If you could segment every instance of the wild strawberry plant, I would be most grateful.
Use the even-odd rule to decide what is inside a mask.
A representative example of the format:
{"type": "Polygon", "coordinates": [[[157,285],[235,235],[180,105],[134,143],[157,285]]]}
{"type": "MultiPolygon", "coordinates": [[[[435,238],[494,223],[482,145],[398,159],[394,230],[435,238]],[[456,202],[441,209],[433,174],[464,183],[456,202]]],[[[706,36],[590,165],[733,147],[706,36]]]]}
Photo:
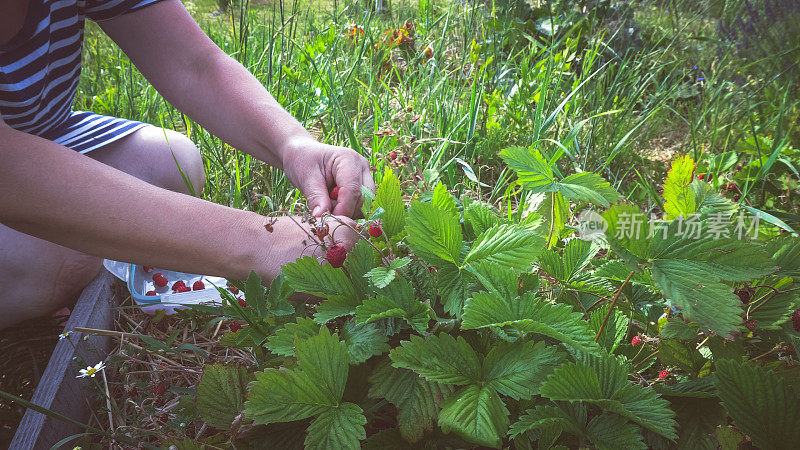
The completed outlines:
{"type": "Polygon", "coordinates": [[[266,291],[255,274],[239,286],[247,297],[242,304],[227,292],[223,314],[247,325],[223,338],[223,343],[253,351],[256,367],[208,366],[197,391],[197,408],[210,426],[231,430],[232,441],[286,447],[329,448],[487,447],[556,448],[711,448],[749,440],[760,448],[778,448],[800,439],[800,373],[794,348],[800,348],[800,326],[791,322],[800,303],[796,278],[800,275],[800,240],[753,227],[754,217],[738,215],[740,208],[694,175],[695,164],[688,156],[675,160],[663,187],[663,205],[646,212],[624,201],[600,175],[584,172],[563,176],[557,162],[533,148],[514,147],[500,153],[516,174],[520,207],[501,214],[488,204],[454,196],[441,184],[404,204],[399,179],[388,169],[374,197],[366,195],[364,238],[341,259],[337,249],[327,265],[308,255],[288,265],[266,291]],[[297,293],[317,297],[313,303],[295,302],[297,293]],[[592,207],[604,210],[581,216],[576,227],[573,218],[592,207]]]}

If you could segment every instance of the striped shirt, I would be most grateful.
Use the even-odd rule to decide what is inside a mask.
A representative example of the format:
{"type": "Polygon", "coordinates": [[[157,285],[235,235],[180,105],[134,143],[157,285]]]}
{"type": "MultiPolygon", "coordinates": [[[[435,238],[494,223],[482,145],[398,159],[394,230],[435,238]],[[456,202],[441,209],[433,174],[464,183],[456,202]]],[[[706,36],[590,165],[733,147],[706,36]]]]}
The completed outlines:
{"type": "Polygon", "coordinates": [[[14,129],[50,140],[83,153],[93,150],[128,135],[145,125],[139,122],[98,115],[90,112],[72,111],[72,105],[77,89],[81,68],[81,56],[85,18],[95,21],[107,20],[144,7],[160,0],[30,0],[26,20],[20,32],[5,44],[0,45],[0,114],[5,122],[14,129]]]}

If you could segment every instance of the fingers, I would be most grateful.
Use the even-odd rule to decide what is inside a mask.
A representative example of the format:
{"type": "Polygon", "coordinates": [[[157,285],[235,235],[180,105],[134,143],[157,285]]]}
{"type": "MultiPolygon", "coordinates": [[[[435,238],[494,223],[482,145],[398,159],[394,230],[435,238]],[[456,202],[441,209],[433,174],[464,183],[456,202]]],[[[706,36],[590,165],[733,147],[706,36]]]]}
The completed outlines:
{"type": "Polygon", "coordinates": [[[314,216],[319,217],[325,212],[331,212],[331,200],[326,181],[323,176],[322,171],[316,171],[311,174],[313,175],[306,181],[306,186],[303,190],[306,196],[309,208],[314,216]]]}
{"type": "Polygon", "coordinates": [[[334,178],[339,189],[338,202],[332,211],[336,215],[341,215],[349,217],[353,217],[356,212],[360,210],[360,205],[362,201],[361,189],[362,177],[360,164],[355,161],[349,161],[342,164],[334,174],[334,178]]]}

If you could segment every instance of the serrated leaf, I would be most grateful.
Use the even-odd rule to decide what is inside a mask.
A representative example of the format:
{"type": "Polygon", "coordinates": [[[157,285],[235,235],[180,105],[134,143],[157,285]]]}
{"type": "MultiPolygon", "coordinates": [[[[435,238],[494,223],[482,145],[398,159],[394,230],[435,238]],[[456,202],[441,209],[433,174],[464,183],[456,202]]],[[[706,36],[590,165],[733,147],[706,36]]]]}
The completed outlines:
{"type": "Polygon", "coordinates": [[[689,187],[694,177],[695,163],[689,155],[685,155],[675,159],[672,163],[663,187],[664,209],[668,218],[672,219],[681,215],[687,217],[696,212],[696,203],[694,191],[689,187]]]}
{"type": "Polygon", "coordinates": [[[608,227],[605,234],[607,240],[614,250],[618,252],[630,266],[634,263],[644,262],[650,254],[650,243],[648,238],[650,233],[649,220],[636,206],[626,203],[620,203],[609,208],[601,214],[608,227]]]}
{"type": "Polygon", "coordinates": [[[669,439],[676,439],[674,414],[667,406],[667,402],[651,390],[629,384],[626,377],[630,370],[628,365],[611,356],[592,356],[585,353],[581,362],[564,364],[553,373],[541,387],[540,392],[542,396],[559,401],[582,401],[594,404],[609,412],[618,414],[669,439]]]}
{"type": "Polygon", "coordinates": [[[263,317],[268,316],[269,306],[265,298],[266,290],[262,283],[261,278],[253,271],[251,271],[245,283],[244,293],[247,304],[253,307],[258,311],[260,316],[263,317]]]}
{"type": "Polygon", "coordinates": [[[569,218],[570,214],[570,205],[568,200],[559,192],[552,192],[545,195],[538,207],[536,211],[542,218],[542,222],[538,229],[538,233],[546,237],[547,248],[552,248],[561,238],[562,233],[569,218]]]}
{"type": "Polygon", "coordinates": [[[662,232],[656,233],[652,242],[650,259],[659,260],[680,260],[697,267],[714,273],[717,279],[732,281],[746,281],[768,275],[776,269],[762,245],[750,240],[740,240],[733,238],[715,237],[711,235],[701,237],[696,239],[690,236],[685,236],[680,233],[681,227],[680,221],[676,220],[671,223],[667,229],[666,238],[662,232]]]}
{"type": "Polygon", "coordinates": [[[638,427],[628,422],[621,416],[610,414],[602,414],[592,418],[586,426],[586,436],[596,447],[599,450],[638,449],[644,450],[648,448],[645,443],[638,427]]]}
{"type": "Polygon", "coordinates": [[[717,279],[713,273],[685,264],[685,261],[671,260],[654,260],[651,265],[654,282],[672,303],[680,308],[685,317],[698,323],[721,335],[729,335],[740,327],[742,310],[739,306],[741,300],[732,292],[732,288],[715,280],[717,279]]]}
{"type": "Polygon", "coordinates": [[[256,381],[250,385],[245,412],[247,416],[260,423],[293,421],[315,416],[338,406],[343,394],[349,366],[349,357],[346,344],[338,340],[337,334],[331,335],[327,328],[322,327],[318,335],[295,343],[298,367],[294,369],[268,369],[256,375],[256,381]]]}
{"type": "Polygon", "coordinates": [[[361,363],[376,355],[381,355],[389,350],[388,337],[372,324],[357,324],[354,318],[350,318],[340,330],[342,340],[347,344],[351,364],[356,365],[361,363]]]}
{"type": "Polygon", "coordinates": [[[685,342],[674,339],[666,339],[662,338],[659,342],[658,347],[659,352],[658,357],[661,362],[668,366],[675,366],[687,372],[697,375],[707,360],[695,348],[693,342],[685,342]]]}
{"type": "Polygon", "coordinates": [[[539,150],[534,148],[525,148],[516,146],[504,149],[499,154],[505,163],[515,171],[518,175],[519,183],[527,189],[534,193],[552,191],[554,179],[552,167],[541,154],[539,150]]]}
{"type": "Polygon", "coordinates": [[[428,323],[434,316],[432,309],[429,305],[416,299],[411,285],[405,278],[395,278],[385,287],[378,289],[378,297],[366,299],[363,304],[356,308],[356,315],[360,323],[369,323],[384,318],[392,317],[403,318],[415,331],[422,333],[427,329],[428,323]]]}
{"type": "Polygon", "coordinates": [[[441,209],[453,214],[457,214],[457,211],[454,199],[443,183],[438,182],[434,189],[431,200],[431,204],[441,209]]]}
{"type": "Polygon", "coordinates": [[[590,172],[582,172],[569,175],[557,183],[557,187],[561,194],[568,199],[575,201],[587,202],[606,207],[620,199],[619,193],[604,179],[600,175],[590,172]]]}
{"type": "Polygon", "coordinates": [[[298,318],[296,323],[287,323],[280,329],[267,339],[266,347],[272,352],[278,355],[287,356],[295,356],[295,343],[319,334],[320,326],[312,320],[307,318],[298,318]]]}
{"type": "Polygon", "coordinates": [[[769,371],[751,362],[739,362],[732,360],[721,360],[716,362],[717,388],[719,397],[735,425],[752,439],[753,444],[760,448],[784,448],[787,443],[800,442],[800,429],[797,425],[800,421],[800,393],[787,384],[785,380],[777,374],[769,371]]]}
{"type": "MultiPolygon", "coordinates": [[[[614,353],[613,352],[626,336],[628,325],[628,318],[617,309],[612,312],[597,342],[610,353],[614,353]]],[[[605,305],[592,311],[589,322],[590,327],[595,333],[599,332],[602,327],[609,310],[609,305],[605,305]]]]}
{"type": "Polygon", "coordinates": [[[364,427],[367,421],[360,406],[347,402],[341,404],[337,407],[328,410],[319,415],[309,426],[305,442],[305,449],[318,449],[333,450],[348,449],[355,450],[360,449],[360,440],[366,439],[366,433],[364,427]]]}
{"type": "Polygon", "coordinates": [[[236,416],[240,413],[244,404],[247,384],[254,380],[254,376],[244,367],[238,366],[208,365],[204,367],[203,375],[197,387],[197,409],[204,421],[212,427],[223,429],[229,429],[236,416]]]}
{"type": "Polygon", "coordinates": [[[445,333],[437,335],[431,335],[424,339],[418,336],[411,336],[409,341],[403,341],[400,346],[391,350],[390,355],[394,367],[409,369],[430,380],[446,384],[464,385],[479,381],[481,377],[481,364],[476,353],[470,345],[460,335],[457,339],[445,333]]]}
{"type": "Polygon", "coordinates": [[[378,187],[373,205],[373,208],[383,208],[385,211],[382,217],[382,226],[384,231],[389,237],[393,237],[399,234],[405,226],[405,222],[406,214],[402,198],[402,194],[399,181],[391,169],[387,165],[382,181],[378,187]]]}
{"type": "Polygon", "coordinates": [[[410,370],[392,367],[387,360],[376,368],[370,377],[371,387],[368,395],[375,398],[384,398],[397,407],[398,411],[398,425],[403,438],[413,443],[421,439],[424,432],[432,429],[438,415],[440,403],[456,389],[450,386],[430,381],[410,370]]]}
{"type": "Polygon", "coordinates": [[[368,272],[363,276],[367,277],[377,288],[382,288],[387,286],[394,280],[397,273],[396,270],[388,267],[381,267],[383,266],[374,268],[368,272]]]}
{"type": "Polygon", "coordinates": [[[582,319],[582,314],[573,312],[570,306],[562,304],[553,304],[538,300],[530,293],[513,300],[503,299],[487,293],[478,292],[466,303],[461,329],[475,329],[489,327],[500,327],[509,326],[519,331],[527,333],[539,333],[561,341],[583,350],[595,350],[599,347],[594,340],[594,336],[587,322],[582,319]]]}
{"type": "Polygon", "coordinates": [[[496,263],[488,261],[481,262],[472,264],[466,269],[474,275],[487,291],[496,296],[507,299],[512,299],[516,297],[519,286],[519,275],[514,271],[506,269],[496,263]]]}
{"type": "MultiPolygon", "coordinates": [[[[579,239],[572,239],[566,244],[562,256],[554,251],[545,251],[539,257],[539,266],[552,277],[563,283],[569,283],[580,271],[586,267],[598,250],[597,244],[593,242],[579,239]]],[[[623,278],[627,275],[627,270],[623,278]]]]}
{"type": "Polygon", "coordinates": [[[319,323],[324,323],[334,318],[354,313],[356,307],[360,304],[362,299],[361,295],[346,274],[341,268],[335,268],[330,265],[320,265],[315,258],[307,256],[299,259],[294,263],[289,263],[283,266],[283,273],[286,279],[297,292],[307,293],[328,299],[318,306],[316,319],[319,323]]]}
{"type": "Polygon", "coordinates": [[[509,425],[509,413],[502,400],[494,389],[472,384],[453,394],[443,403],[438,422],[440,427],[451,430],[463,438],[476,444],[499,448],[509,425]]]}
{"type": "Polygon", "coordinates": [[[405,232],[407,236],[407,240],[414,253],[427,262],[436,265],[441,265],[443,261],[459,265],[461,261],[462,232],[459,217],[454,213],[440,209],[434,205],[417,201],[411,204],[408,213],[405,232]]]}
{"type": "Polygon", "coordinates": [[[539,387],[546,377],[553,372],[562,361],[565,355],[553,346],[545,346],[544,342],[536,343],[529,341],[524,343],[518,342],[512,343],[502,342],[494,346],[485,357],[484,364],[485,378],[489,385],[502,394],[516,399],[529,399],[538,393],[539,387]]]}
{"type": "Polygon", "coordinates": [[[504,267],[524,270],[528,270],[535,259],[545,246],[544,239],[529,230],[516,225],[502,224],[493,227],[481,234],[475,242],[464,260],[464,264],[486,261],[496,263],[504,267]]]}
{"type": "Polygon", "coordinates": [[[779,268],[781,274],[792,276],[800,275],[800,239],[792,236],[783,236],[770,240],[766,245],[765,252],[770,255],[773,261],[779,268]]]}
{"type": "Polygon", "coordinates": [[[372,246],[365,240],[359,240],[355,246],[347,256],[344,265],[351,281],[358,291],[361,298],[368,296],[370,291],[367,280],[364,275],[377,266],[378,262],[376,257],[376,253],[372,246]]]}
{"type": "Polygon", "coordinates": [[[450,314],[456,317],[461,317],[465,302],[469,294],[472,284],[469,279],[467,273],[454,264],[446,263],[438,267],[438,288],[443,300],[445,311],[450,314]]]}
{"type": "Polygon", "coordinates": [[[471,226],[475,236],[478,236],[490,228],[498,224],[499,220],[497,216],[494,212],[491,206],[483,203],[475,202],[466,207],[464,214],[466,220],[471,226]]]}
{"type": "Polygon", "coordinates": [[[669,339],[690,340],[694,340],[697,336],[698,328],[696,324],[688,324],[683,320],[679,318],[670,318],[662,328],[660,334],[661,338],[669,339]]]}
{"type": "Polygon", "coordinates": [[[519,420],[511,425],[508,434],[513,438],[530,431],[555,426],[577,435],[581,434],[579,428],[574,425],[571,420],[565,412],[556,406],[544,405],[537,405],[534,409],[529,409],[524,413],[520,415],[519,420]]]}

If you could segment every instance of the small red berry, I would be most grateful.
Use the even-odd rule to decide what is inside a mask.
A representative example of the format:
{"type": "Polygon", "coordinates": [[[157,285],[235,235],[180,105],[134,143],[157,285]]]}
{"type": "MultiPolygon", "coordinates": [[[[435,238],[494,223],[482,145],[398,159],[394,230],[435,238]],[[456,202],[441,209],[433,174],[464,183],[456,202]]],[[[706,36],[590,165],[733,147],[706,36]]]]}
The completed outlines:
{"type": "Polygon", "coordinates": [[[392,150],[389,154],[389,160],[391,161],[395,161],[397,157],[397,152],[396,150],[392,150]]]}
{"type": "Polygon", "coordinates": [[[331,266],[335,268],[339,268],[342,267],[345,261],[347,254],[345,247],[339,244],[337,244],[329,248],[327,252],[326,257],[331,266]]]}
{"type": "Polygon", "coordinates": [[[163,276],[163,274],[159,272],[159,273],[154,274],[152,278],[156,286],[160,287],[164,287],[167,286],[168,282],[167,278],[163,276]]]}
{"type": "Polygon", "coordinates": [[[238,321],[234,321],[229,325],[231,332],[235,332],[240,331],[243,327],[238,321]]]}
{"type": "Polygon", "coordinates": [[[151,387],[151,391],[154,395],[158,397],[162,396],[165,392],[165,385],[163,381],[160,381],[158,384],[151,387]]]}
{"type": "Polygon", "coordinates": [[[734,190],[736,189],[736,185],[734,183],[730,183],[727,185],[727,189],[730,190],[734,190]]]}
{"type": "Polygon", "coordinates": [[[792,315],[792,324],[795,331],[800,332],[800,309],[797,309],[792,315]]]}
{"type": "Polygon", "coordinates": [[[734,290],[734,293],[740,298],[741,302],[745,304],[749,303],[751,299],[754,292],[753,288],[749,286],[745,286],[739,290],[738,288],[734,290]]]}
{"type": "Polygon", "coordinates": [[[667,370],[664,370],[660,371],[658,376],[659,380],[663,380],[670,376],[670,372],[667,370]]]}
{"type": "Polygon", "coordinates": [[[146,296],[155,296],[157,295],[155,291],[151,290],[145,293],[146,296]]]}
{"type": "Polygon", "coordinates": [[[339,186],[337,186],[333,188],[330,194],[330,197],[335,200],[339,199],[338,198],[339,192],[339,186]]]}
{"type": "Polygon", "coordinates": [[[638,336],[634,336],[631,340],[631,344],[633,347],[637,347],[642,345],[643,343],[641,338],[637,335],[638,336]]]}
{"type": "Polygon", "coordinates": [[[754,318],[750,318],[745,321],[745,326],[747,329],[754,332],[757,326],[757,322],[754,318]]]}
{"type": "Polygon", "coordinates": [[[179,280],[173,284],[172,289],[173,291],[177,291],[178,289],[182,287],[186,287],[185,283],[183,280],[179,280]]]}
{"type": "Polygon", "coordinates": [[[201,280],[195,281],[192,286],[192,290],[196,290],[195,291],[199,290],[203,290],[206,288],[205,287],[204,283],[201,280]]]}
{"type": "Polygon", "coordinates": [[[183,285],[184,286],[179,286],[173,291],[177,293],[190,292],[191,290],[192,289],[187,286],[183,285]]]}
{"type": "Polygon", "coordinates": [[[705,178],[705,174],[700,174],[696,177],[700,180],[704,180],[705,178]]]}
{"type": "Polygon", "coordinates": [[[380,225],[376,223],[371,223],[368,230],[369,234],[373,237],[376,238],[380,237],[383,233],[382,229],[380,225]]]}
{"type": "Polygon", "coordinates": [[[242,298],[238,298],[238,303],[242,308],[247,307],[247,305],[246,300],[242,298]]]}
{"type": "Polygon", "coordinates": [[[154,267],[150,266],[143,266],[143,270],[147,273],[151,273],[154,269],[154,267]]]}
{"type": "Polygon", "coordinates": [[[233,294],[235,295],[239,293],[239,289],[237,287],[233,286],[228,286],[228,290],[233,294]]]}

